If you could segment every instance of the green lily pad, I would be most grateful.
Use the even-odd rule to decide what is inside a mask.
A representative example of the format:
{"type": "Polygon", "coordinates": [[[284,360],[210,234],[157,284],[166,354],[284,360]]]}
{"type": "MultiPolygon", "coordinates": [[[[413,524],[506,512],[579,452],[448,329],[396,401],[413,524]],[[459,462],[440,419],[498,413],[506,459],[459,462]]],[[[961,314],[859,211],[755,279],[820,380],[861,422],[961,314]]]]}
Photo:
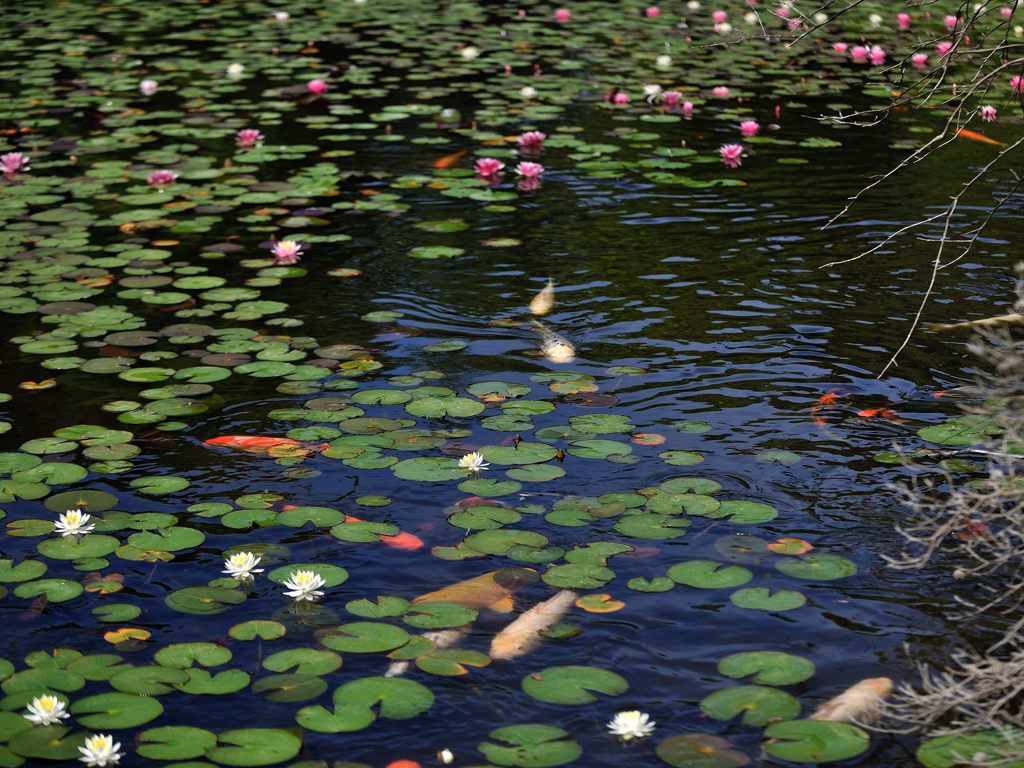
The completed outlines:
{"type": "Polygon", "coordinates": [[[409,641],[409,633],[402,628],[387,624],[372,622],[355,622],[342,625],[321,636],[319,641],[327,648],[345,653],[377,653],[393,650],[409,641]]]}
{"type": "Polygon", "coordinates": [[[800,704],[792,695],[774,688],[755,685],[746,685],[719,690],[705,697],[700,704],[701,711],[707,716],[719,720],[730,720],[742,713],[742,724],[752,726],[762,726],[778,720],[790,720],[800,713],[800,704]]]}
{"type": "Polygon", "coordinates": [[[779,590],[773,593],[768,588],[746,588],[734,592],[730,597],[731,602],[741,608],[754,609],[776,612],[792,610],[802,607],[806,602],[806,597],[799,592],[788,590],[779,590]]]}
{"type": "Polygon", "coordinates": [[[278,639],[286,634],[286,627],[278,622],[266,620],[251,620],[234,625],[229,631],[229,635],[236,639],[245,641],[258,639],[271,640],[278,639]]]}
{"type": "Polygon", "coordinates": [[[203,757],[207,751],[216,745],[217,739],[214,734],[201,728],[186,726],[164,726],[146,730],[138,734],[136,750],[141,756],[154,760],[186,760],[203,757]]]}
{"type": "Polygon", "coordinates": [[[444,457],[419,457],[400,461],[391,468],[398,479],[434,482],[442,482],[466,477],[466,471],[459,467],[456,459],[444,457]]]}
{"type": "Polygon", "coordinates": [[[570,705],[591,703],[599,700],[594,691],[609,696],[618,696],[628,691],[628,684],[624,678],[609,670],[594,667],[574,666],[553,667],[525,676],[521,683],[523,691],[533,698],[544,702],[570,705]]]}
{"type": "Polygon", "coordinates": [[[418,602],[411,605],[402,618],[405,623],[416,628],[434,630],[464,626],[473,622],[477,617],[477,611],[470,607],[455,603],[447,602],[418,602]]]}
{"type": "Polygon", "coordinates": [[[557,451],[556,447],[543,443],[520,442],[518,446],[485,446],[480,450],[486,461],[497,465],[525,465],[542,463],[555,458],[557,451]]]}
{"type": "Polygon", "coordinates": [[[342,659],[337,653],[311,648],[295,648],[278,652],[267,657],[263,662],[264,668],[277,673],[291,672],[303,675],[325,675],[335,671],[342,666],[342,659]]]}
{"type": "Polygon", "coordinates": [[[676,583],[704,589],[732,588],[749,582],[753,577],[752,572],[741,566],[729,565],[709,560],[695,560],[673,565],[668,570],[666,575],[676,583]]]}
{"type": "Polygon", "coordinates": [[[136,727],[152,721],[163,713],[164,708],[158,699],[141,695],[118,692],[108,692],[80,699],[74,702],[70,709],[79,725],[98,731],[136,727]]]}
{"type": "Polygon", "coordinates": [[[359,730],[370,725],[377,717],[398,720],[411,719],[428,710],[434,704],[434,695],[430,690],[418,682],[396,678],[378,677],[366,677],[346,683],[335,690],[333,696],[334,710],[333,714],[321,706],[307,707],[299,710],[295,720],[304,727],[317,732],[335,733],[359,730]]]}
{"type": "Polygon", "coordinates": [[[154,476],[150,477],[144,477],[135,479],[130,482],[131,487],[135,488],[138,492],[149,495],[165,495],[178,492],[189,487],[190,482],[184,478],[172,476],[154,476]]]}
{"type": "Polygon", "coordinates": [[[539,724],[520,724],[502,727],[491,732],[488,737],[493,741],[481,743],[478,748],[490,762],[498,766],[510,766],[514,768],[550,768],[572,762],[580,757],[583,751],[579,744],[570,738],[568,733],[556,727],[539,724]]]}
{"type": "Polygon", "coordinates": [[[791,577],[816,581],[826,581],[838,579],[850,576],[857,572],[857,565],[850,560],[839,555],[828,553],[811,553],[798,557],[789,557],[776,562],[776,568],[781,572],[791,577]]]}
{"type": "Polygon", "coordinates": [[[815,671],[815,665],[810,660],[787,653],[772,651],[752,651],[732,654],[721,660],[718,665],[718,671],[731,678],[739,679],[752,675],[751,683],[775,686],[795,684],[811,678],[815,671]]]}
{"type": "Polygon", "coordinates": [[[83,588],[80,583],[64,579],[51,578],[26,582],[18,585],[13,591],[16,596],[22,598],[33,598],[44,594],[50,602],[64,602],[75,598],[82,594],[83,588]]]}
{"type": "Polygon", "coordinates": [[[779,759],[797,763],[816,763],[835,762],[852,758],[866,751],[870,745],[870,739],[862,729],[851,724],[812,720],[793,720],[770,725],[764,732],[766,739],[764,749],[770,755],[779,759]]]}
{"type": "Polygon", "coordinates": [[[290,760],[298,755],[302,747],[301,737],[292,731],[267,728],[248,728],[229,731],[219,734],[217,738],[217,747],[207,750],[206,757],[221,765],[238,766],[245,768],[276,764],[290,760]]]}
{"type": "Polygon", "coordinates": [[[212,615],[221,613],[228,610],[229,606],[239,604],[245,601],[247,595],[236,589],[228,589],[220,587],[187,587],[172,592],[165,599],[165,603],[170,607],[180,612],[195,615],[212,615]]]}
{"type": "Polygon", "coordinates": [[[679,450],[671,450],[660,453],[659,457],[669,464],[675,466],[690,466],[702,463],[704,459],[702,455],[695,452],[679,450]]]}

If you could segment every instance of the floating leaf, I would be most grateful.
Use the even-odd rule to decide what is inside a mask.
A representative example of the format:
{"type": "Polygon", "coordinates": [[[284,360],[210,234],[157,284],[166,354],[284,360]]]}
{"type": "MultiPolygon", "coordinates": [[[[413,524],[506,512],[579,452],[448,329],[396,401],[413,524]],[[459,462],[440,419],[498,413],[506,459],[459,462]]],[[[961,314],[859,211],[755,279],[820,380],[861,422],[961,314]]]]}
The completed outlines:
{"type": "Polygon", "coordinates": [[[811,720],[795,720],[771,725],[763,732],[767,740],[763,746],[767,753],[779,759],[799,763],[815,763],[834,762],[849,759],[866,751],[871,743],[868,735],[860,728],[851,724],[811,720]]]}
{"type": "Polygon", "coordinates": [[[719,720],[729,720],[741,714],[743,725],[760,726],[780,720],[790,720],[800,713],[800,704],[792,695],[774,688],[755,685],[746,685],[719,690],[705,697],[700,704],[701,711],[709,717],[719,720]]]}
{"type": "Polygon", "coordinates": [[[522,724],[503,727],[491,732],[488,737],[494,741],[481,743],[478,748],[490,762],[500,766],[511,766],[515,768],[550,768],[572,762],[582,756],[582,749],[565,731],[552,726],[537,724],[522,724]]]}
{"type": "Polygon", "coordinates": [[[779,612],[791,610],[801,607],[806,603],[806,597],[801,593],[790,590],[782,590],[772,593],[766,588],[747,588],[734,592],[730,597],[731,602],[742,608],[779,612]]]}
{"type": "Polygon", "coordinates": [[[750,681],[756,684],[774,686],[795,684],[806,680],[813,676],[815,669],[813,662],[795,655],[772,651],[752,651],[732,654],[721,660],[718,665],[718,671],[731,678],[738,679],[753,675],[750,681]]]}
{"type": "Polygon", "coordinates": [[[833,580],[850,576],[857,572],[857,565],[850,560],[839,555],[828,553],[813,553],[794,558],[787,558],[776,563],[776,568],[781,572],[791,577],[816,581],[824,581],[833,580]]]}
{"type": "Polygon", "coordinates": [[[728,566],[715,561],[705,560],[695,560],[673,565],[668,570],[666,575],[676,583],[703,589],[731,588],[747,583],[753,578],[753,574],[747,569],[740,566],[728,566]]]}
{"type": "Polygon", "coordinates": [[[657,755],[662,761],[675,768],[741,768],[750,764],[750,758],[737,750],[725,739],[707,734],[687,734],[669,738],[658,744],[655,749],[657,755]]]}
{"type": "Polygon", "coordinates": [[[562,666],[548,668],[539,672],[528,675],[522,679],[522,690],[531,697],[545,702],[570,705],[590,703],[599,700],[592,691],[609,696],[621,695],[628,690],[628,684],[625,679],[616,673],[601,668],[584,666],[562,666]]]}

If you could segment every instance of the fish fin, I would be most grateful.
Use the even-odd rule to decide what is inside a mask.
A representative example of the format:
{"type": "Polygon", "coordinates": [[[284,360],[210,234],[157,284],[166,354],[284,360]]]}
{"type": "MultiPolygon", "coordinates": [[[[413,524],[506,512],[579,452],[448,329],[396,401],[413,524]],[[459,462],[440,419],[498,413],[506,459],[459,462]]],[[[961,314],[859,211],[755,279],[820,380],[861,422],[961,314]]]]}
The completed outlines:
{"type": "Polygon", "coordinates": [[[514,600],[511,595],[506,595],[496,601],[489,606],[490,609],[496,612],[503,613],[509,613],[513,611],[515,606],[514,600]]]}

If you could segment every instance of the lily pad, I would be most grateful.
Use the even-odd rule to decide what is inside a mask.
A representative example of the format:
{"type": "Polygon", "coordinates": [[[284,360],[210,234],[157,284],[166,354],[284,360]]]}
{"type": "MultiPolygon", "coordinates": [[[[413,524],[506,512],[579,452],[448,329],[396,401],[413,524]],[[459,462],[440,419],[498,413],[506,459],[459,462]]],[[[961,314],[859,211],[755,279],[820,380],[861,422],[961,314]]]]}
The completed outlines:
{"type": "Polygon", "coordinates": [[[599,699],[593,692],[609,696],[618,696],[628,691],[628,684],[624,678],[612,671],[594,667],[570,665],[572,666],[551,667],[524,677],[521,684],[523,691],[533,698],[544,702],[571,705],[592,703],[599,699]]]}

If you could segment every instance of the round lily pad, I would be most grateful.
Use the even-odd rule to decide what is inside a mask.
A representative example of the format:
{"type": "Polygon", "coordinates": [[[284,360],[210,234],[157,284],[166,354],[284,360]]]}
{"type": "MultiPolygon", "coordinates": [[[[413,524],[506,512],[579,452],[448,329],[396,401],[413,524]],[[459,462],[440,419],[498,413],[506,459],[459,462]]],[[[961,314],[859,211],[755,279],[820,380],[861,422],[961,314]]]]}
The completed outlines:
{"type": "Polygon", "coordinates": [[[523,691],[533,698],[546,702],[569,705],[590,703],[599,700],[594,692],[609,696],[618,696],[628,691],[628,684],[623,677],[612,671],[595,667],[570,665],[572,666],[551,667],[524,677],[521,684],[523,691]]]}
{"type": "Polygon", "coordinates": [[[812,677],[815,671],[815,665],[810,660],[790,654],[774,651],[752,651],[732,654],[719,661],[718,669],[720,673],[735,679],[751,676],[751,683],[770,686],[789,685],[802,682],[812,677]]]}
{"type": "Polygon", "coordinates": [[[850,759],[866,751],[871,743],[868,735],[860,728],[851,724],[812,720],[792,720],[788,722],[775,723],[766,728],[764,734],[767,740],[764,745],[765,751],[773,757],[795,763],[818,763],[833,762],[850,759]]]}

